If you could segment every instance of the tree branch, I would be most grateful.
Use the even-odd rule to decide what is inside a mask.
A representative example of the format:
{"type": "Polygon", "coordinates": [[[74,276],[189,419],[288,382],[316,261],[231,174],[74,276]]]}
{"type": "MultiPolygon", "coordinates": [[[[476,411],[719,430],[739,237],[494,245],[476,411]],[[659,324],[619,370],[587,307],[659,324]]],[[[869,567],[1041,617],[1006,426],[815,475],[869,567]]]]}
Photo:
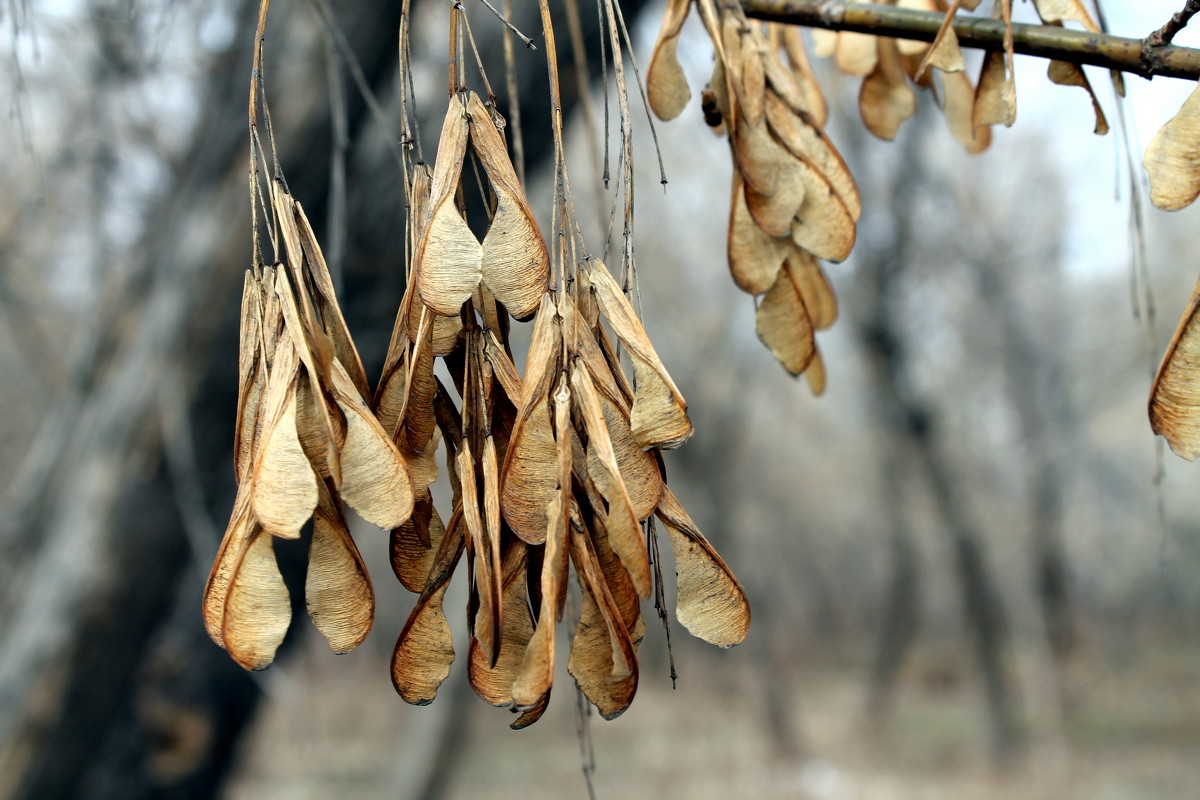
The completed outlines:
{"type": "MultiPolygon", "coordinates": [[[[1194,80],[1200,79],[1200,50],[1167,44],[1145,47],[1145,40],[1072,30],[1057,26],[1013,23],[1012,30],[1015,53],[1096,66],[1132,73],[1147,78],[1157,75],[1194,80]]],[[[944,14],[838,0],[742,0],[746,15],[761,20],[841,31],[851,31],[898,38],[932,41],[944,19],[944,14]]],[[[960,46],[995,51],[1003,50],[1005,29],[1003,22],[983,17],[964,16],[955,18],[953,25],[960,46]]]]}
{"type": "Polygon", "coordinates": [[[1159,29],[1148,36],[1145,41],[1146,47],[1162,47],[1170,44],[1175,36],[1185,27],[1193,16],[1200,11],[1200,0],[1187,0],[1184,9],[1178,12],[1159,29]]]}

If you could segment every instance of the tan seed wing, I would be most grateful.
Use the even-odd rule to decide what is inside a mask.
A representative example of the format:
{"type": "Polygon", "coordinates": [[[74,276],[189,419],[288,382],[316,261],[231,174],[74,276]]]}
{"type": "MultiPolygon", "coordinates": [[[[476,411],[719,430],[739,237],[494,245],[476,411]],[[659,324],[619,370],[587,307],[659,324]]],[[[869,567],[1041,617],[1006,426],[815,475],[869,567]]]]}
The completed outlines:
{"type": "Polygon", "coordinates": [[[804,202],[794,220],[791,233],[793,242],[799,247],[820,258],[833,261],[842,261],[850,254],[856,239],[856,227],[855,222],[845,203],[827,179],[813,167],[801,162],[799,169],[805,188],[804,202]]]}
{"type": "Polygon", "coordinates": [[[414,496],[413,481],[404,458],[372,414],[339,362],[334,362],[332,392],[347,424],[345,441],[340,454],[343,475],[340,496],[365,519],[380,528],[389,529],[397,527],[409,518],[413,508],[414,496]]]}
{"type": "Polygon", "coordinates": [[[666,488],[657,514],[669,531],[676,562],[677,586],[676,617],[689,633],[712,644],[725,648],[741,643],[747,634],[750,623],[750,608],[744,592],[730,570],[692,521],[670,490],[666,488]]]}
{"type": "Polygon", "coordinates": [[[796,79],[797,85],[805,99],[804,109],[810,113],[818,125],[824,126],[828,118],[828,105],[812,70],[798,26],[781,26],[783,30],[782,39],[791,69],[796,79]]]}
{"type": "Polygon", "coordinates": [[[772,236],[766,233],[756,224],[747,207],[742,179],[738,171],[734,169],[727,247],[728,260],[732,277],[742,291],[753,294],[761,293],[771,286],[791,246],[789,238],[772,236]]]}
{"type": "Polygon", "coordinates": [[[251,507],[249,483],[239,486],[233,511],[205,587],[202,604],[203,617],[206,631],[215,642],[223,647],[222,630],[225,614],[226,601],[231,581],[241,563],[249,543],[262,530],[254,518],[251,507]]]}
{"type": "Polygon", "coordinates": [[[313,535],[310,547],[305,589],[306,606],[313,623],[326,639],[334,653],[346,653],[356,648],[367,636],[372,626],[375,604],[373,588],[358,550],[351,538],[341,511],[327,491],[322,491],[321,501],[314,515],[313,535]]]}
{"type": "Polygon", "coordinates": [[[513,540],[505,555],[503,571],[503,632],[494,667],[477,640],[472,641],[469,656],[468,674],[470,682],[477,694],[492,705],[503,706],[512,704],[512,688],[533,632],[534,627],[527,599],[526,567],[527,563],[526,545],[519,540],[513,540]]]}
{"type": "Polygon", "coordinates": [[[1089,32],[1100,33],[1099,27],[1088,12],[1080,0],[1034,0],[1034,4],[1040,17],[1047,23],[1060,23],[1068,21],[1079,21],[1089,32]]]}
{"type": "Polygon", "coordinates": [[[252,477],[252,504],[255,516],[267,533],[286,538],[298,538],[301,528],[311,516],[318,502],[317,478],[302,447],[297,430],[297,385],[300,378],[294,350],[289,339],[283,338],[277,347],[276,358],[268,384],[261,449],[252,477]]]}
{"type": "Polygon", "coordinates": [[[1200,194],[1200,84],[1189,96],[1178,113],[1159,130],[1145,151],[1143,166],[1149,176],[1151,201],[1159,208],[1172,211],[1181,209],[1191,204],[1200,194]]]}
{"type": "Polygon", "coordinates": [[[230,581],[226,598],[222,629],[223,646],[240,666],[249,670],[263,669],[272,663],[277,649],[286,635],[291,620],[291,600],[275,560],[272,536],[263,531],[252,536],[230,581]]]}
{"type": "Polygon", "coordinates": [[[879,42],[879,58],[875,69],[861,84],[858,102],[860,114],[868,130],[877,137],[886,140],[894,140],[901,124],[916,112],[916,96],[908,81],[895,40],[880,37],[879,42]]]}
{"type": "Polygon", "coordinates": [[[875,37],[869,34],[853,32],[840,32],[838,36],[835,54],[835,63],[840,70],[849,75],[867,76],[874,70],[878,58],[875,37]]]}
{"type": "Polygon", "coordinates": [[[819,350],[814,355],[812,362],[804,374],[811,390],[815,396],[821,396],[825,390],[827,377],[823,359],[819,350]]]}
{"type": "Polygon", "coordinates": [[[642,596],[648,597],[652,589],[649,558],[642,532],[618,466],[598,396],[585,370],[576,367],[571,376],[572,394],[584,420],[588,437],[588,470],[607,503],[605,523],[612,545],[642,596]]]}
{"type": "Polygon", "coordinates": [[[267,366],[262,352],[263,326],[263,287],[249,269],[245,275],[241,314],[239,353],[239,388],[234,445],[235,461],[235,472],[239,485],[250,476],[257,439],[262,420],[262,404],[267,382],[267,366]]]}
{"type": "Polygon", "coordinates": [[[646,74],[646,89],[650,107],[660,119],[669,120],[678,117],[692,95],[676,53],[679,35],[690,8],[690,0],[668,0],[662,23],[646,74]]]}
{"type": "Polygon", "coordinates": [[[1165,438],[1175,454],[1190,461],[1200,455],[1200,312],[1200,281],[1166,351],[1154,382],[1149,404],[1149,412],[1152,430],[1165,438]]]}
{"type": "Polygon", "coordinates": [[[965,68],[965,64],[952,23],[958,9],[961,4],[961,0],[954,0],[945,14],[944,21],[917,69],[917,75],[924,75],[930,66],[946,72],[962,72],[965,68]]]}
{"type": "Polygon", "coordinates": [[[1016,104],[1015,83],[1011,74],[1007,71],[1004,52],[992,51],[985,55],[974,103],[974,124],[979,127],[1000,124],[1011,127],[1016,118],[1016,104]]]}
{"type": "Polygon", "coordinates": [[[991,141],[991,130],[986,127],[975,127],[974,122],[974,103],[975,91],[968,76],[963,72],[942,74],[942,86],[945,98],[943,112],[953,136],[965,149],[969,154],[977,154],[987,149],[991,141]]]}
{"type": "Polygon", "coordinates": [[[392,531],[389,545],[390,559],[394,573],[403,586],[411,592],[418,593],[425,588],[438,550],[445,533],[444,525],[428,493],[424,497],[420,497],[415,501],[413,514],[407,522],[392,531]],[[417,526],[423,521],[428,542],[423,542],[417,526]]]}
{"type": "Polygon", "coordinates": [[[406,702],[417,705],[426,705],[434,700],[438,688],[448,675],[455,655],[451,630],[442,606],[447,587],[464,549],[464,540],[461,508],[456,508],[452,515],[425,588],[413,609],[398,639],[391,662],[392,682],[397,691],[406,702]]]}
{"type": "Polygon", "coordinates": [[[784,266],[790,273],[803,301],[813,327],[817,330],[829,329],[836,320],[838,313],[838,305],[835,293],[818,261],[810,253],[794,248],[784,266]]]}
{"type": "Polygon", "coordinates": [[[1105,135],[1109,132],[1109,126],[1106,117],[1090,82],[1083,70],[1079,65],[1068,62],[1055,60],[1050,62],[1048,70],[1048,75],[1051,81],[1060,85],[1081,87],[1087,92],[1092,102],[1095,118],[1094,134],[1105,135]]]}
{"type": "Polygon", "coordinates": [[[775,285],[764,295],[756,313],[756,333],[784,368],[793,375],[798,376],[806,370],[815,353],[814,332],[806,307],[790,270],[783,270],[775,285]]]}
{"type": "Polygon", "coordinates": [[[861,201],[855,181],[840,154],[822,131],[805,115],[798,113],[772,92],[767,95],[767,118],[771,133],[792,155],[810,164],[830,183],[845,205],[853,220],[857,220],[861,212],[861,201]]]}

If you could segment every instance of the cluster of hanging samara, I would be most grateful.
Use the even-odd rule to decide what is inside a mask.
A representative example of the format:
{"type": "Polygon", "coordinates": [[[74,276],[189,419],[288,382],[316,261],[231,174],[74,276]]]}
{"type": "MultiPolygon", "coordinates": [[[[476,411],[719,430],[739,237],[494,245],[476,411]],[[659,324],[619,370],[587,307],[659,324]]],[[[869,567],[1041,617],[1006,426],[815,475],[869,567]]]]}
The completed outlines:
{"type": "Polygon", "coordinates": [[[657,518],[671,539],[677,577],[676,617],[692,634],[724,648],[743,641],[751,618],[742,588],[666,486],[659,450],[680,446],[693,433],[684,402],[621,287],[598,259],[563,257],[552,283],[552,260],[509,158],[496,113],[472,93],[456,92],[450,101],[433,170],[417,164],[409,187],[411,268],[381,380],[372,394],[337,305],[327,268],[305,216],[280,179],[271,183],[270,204],[285,263],[254,267],[247,276],[243,305],[236,457],[239,492],[230,524],[204,595],[204,616],[209,635],[247,669],[269,666],[289,626],[291,605],[273,553],[273,537],[296,538],[311,517],[313,526],[305,594],[310,616],[336,652],[352,650],[370,630],[374,607],[372,587],[343,518],[343,502],[390,534],[391,561],[396,577],[419,597],[393,651],[392,678],[399,695],[412,704],[432,701],[455,656],[442,598],[465,552],[470,640],[468,679],[485,701],[520,712],[512,727],[525,727],[544,713],[554,680],[557,624],[564,615],[572,569],[581,591],[566,669],[604,717],[618,716],[632,701],[638,681],[637,649],[645,631],[641,601],[662,590],[655,535],[657,518]],[[484,187],[490,222],[481,242],[466,222],[463,197],[484,187]],[[513,366],[509,316],[534,323],[523,375],[513,366]],[[430,488],[437,476],[439,443],[443,444],[453,504],[445,517],[435,508],[430,488]],[[463,175],[468,152],[482,168],[482,184],[463,175]],[[453,383],[444,386],[433,368],[440,357],[453,383]]]}

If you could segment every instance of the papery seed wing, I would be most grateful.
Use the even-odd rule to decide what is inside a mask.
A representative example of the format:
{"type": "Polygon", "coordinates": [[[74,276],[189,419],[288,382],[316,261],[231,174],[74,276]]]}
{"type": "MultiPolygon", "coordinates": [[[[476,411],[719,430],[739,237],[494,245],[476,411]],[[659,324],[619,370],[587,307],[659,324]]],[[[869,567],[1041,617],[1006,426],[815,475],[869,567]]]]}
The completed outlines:
{"type": "Polygon", "coordinates": [[[980,77],[976,90],[973,110],[975,127],[1003,124],[1010,128],[1016,119],[1016,103],[1015,84],[1012,74],[1007,71],[1004,52],[992,51],[985,55],[980,77]]]}
{"type": "Polygon", "coordinates": [[[727,253],[730,271],[734,281],[741,290],[753,294],[764,292],[773,284],[783,262],[791,248],[790,238],[772,236],[761,229],[751,216],[746,204],[743,182],[738,171],[734,170],[727,245],[727,253]]]}
{"type": "Polygon", "coordinates": [[[471,642],[468,671],[470,683],[480,697],[493,705],[504,706],[512,703],[512,688],[534,630],[534,625],[528,604],[526,579],[527,547],[521,540],[511,540],[505,555],[503,566],[503,630],[494,666],[477,640],[471,642]]]}
{"type": "Polygon", "coordinates": [[[894,140],[901,124],[916,112],[916,96],[908,81],[895,40],[881,37],[879,41],[879,57],[874,71],[866,77],[861,85],[858,101],[860,114],[867,129],[874,135],[885,140],[894,140]]]}
{"type": "Polygon", "coordinates": [[[1052,82],[1066,86],[1077,86],[1083,88],[1088,94],[1092,102],[1095,118],[1094,134],[1105,135],[1109,132],[1109,124],[1092,86],[1081,66],[1070,62],[1053,60],[1048,67],[1048,76],[1052,82]]]}
{"type": "Polygon", "coordinates": [[[817,259],[807,252],[794,248],[788,258],[785,265],[803,301],[813,328],[820,330],[828,329],[835,322],[838,315],[838,305],[835,293],[817,259]]]}
{"type": "Polygon", "coordinates": [[[477,96],[472,92],[468,107],[471,123],[471,144],[491,182],[497,201],[495,213],[482,245],[482,278],[496,298],[517,319],[529,318],[537,309],[548,285],[550,265],[545,243],[508,155],[506,146],[490,115],[477,96]]]}
{"type": "Polygon", "coordinates": [[[875,37],[869,34],[843,31],[838,33],[836,50],[834,56],[837,67],[843,72],[849,75],[867,76],[874,70],[878,58],[875,37]]]}
{"type": "Polygon", "coordinates": [[[679,446],[691,436],[692,426],[686,410],[686,403],[658,357],[640,321],[604,265],[596,259],[592,259],[590,275],[602,312],[619,338],[629,351],[637,380],[637,389],[631,413],[632,432],[642,448],[655,447],[670,449],[679,446]]]}
{"type": "Polygon", "coordinates": [[[252,474],[252,504],[255,517],[268,533],[286,538],[298,538],[301,528],[311,516],[318,502],[317,478],[302,447],[297,430],[297,385],[301,377],[290,338],[282,338],[277,348],[276,358],[267,387],[263,430],[261,436],[261,449],[252,474]]]}
{"type": "Polygon", "coordinates": [[[782,270],[774,286],[763,297],[756,312],[756,332],[759,337],[785,369],[794,376],[802,374],[807,368],[815,354],[814,331],[803,299],[790,270],[782,270]]]}
{"type": "Polygon", "coordinates": [[[427,583],[435,557],[445,533],[444,526],[430,495],[426,494],[415,501],[413,514],[407,522],[392,531],[389,544],[390,559],[394,573],[403,586],[411,592],[421,592],[427,583]],[[428,542],[423,542],[417,529],[420,524],[424,526],[428,542]]]}
{"type": "Polygon", "coordinates": [[[646,74],[646,89],[650,107],[661,120],[669,120],[678,116],[692,96],[676,53],[679,36],[690,9],[690,0],[668,0],[662,23],[646,74]]]}
{"type": "Polygon", "coordinates": [[[1165,353],[1154,382],[1149,404],[1149,412],[1152,430],[1165,438],[1175,454],[1190,461],[1200,455],[1200,312],[1200,281],[1178,325],[1171,342],[1165,353]]]}
{"type": "Polygon", "coordinates": [[[248,483],[239,487],[232,514],[205,586],[202,603],[202,612],[206,631],[216,644],[224,647],[222,635],[226,604],[230,584],[251,541],[262,530],[253,516],[250,500],[250,487],[248,483]]]}
{"type": "Polygon", "coordinates": [[[1142,164],[1149,178],[1151,201],[1159,208],[1172,211],[1181,209],[1191,204],[1200,194],[1200,84],[1189,96],[1178,113],[1159,130],[1146,149],[1142,164]]]}
{"type": "Polygon", "coordinates": [[[828,116],[828,105],[813,72],[797,26],[784,25],[782,39],[793,74],[796,79],[797,85],[805,99],[804,109],[810,113],[818,125],[825,126],[828,116]]]}
{"type": "Polygon", "coordinates": [[[346,421],[346,438],[340,454],[342,469],[341,497],[365,519],[380,528],[389,529],[397,527],[410,517],[414,500],[413,480],[404,458],[375,418],[340,363],[334,361],[332,394],[346,421]]]}
{"type": "Polygon", "coordinates": [[[943,112],[953,136],[969,154],[978,154],[987,149],[991,141],[991,130],[986,127],[976,127],[974,123],[974,102],[975,90],[965,72],[944,73],[942,77],[942,85],[944,96],[943,112]]]}
{"type": "Polygon", "coordinates": [[[374,591],[359,552],[352,539],[341,511],[326,489],[322,486],[321,501],[314,515],[314,522],[305,587],[306,606],[311,619],[335,653],[346,653],[356,648],[367,636],[372,626],[375,606],[374,591]]]}
{"type": "Polygon", "coordinates": [[[670,490],[665,489],[657,514],[669,531],[676,562],[677,586],[676,617],[689,633],[712,644],[725,648],[741,643],[747,634],[750,623],[750,608],[744,592],[730,570],[689,517],[670,490]]]}
{"type": "Polygon", "coordinates": [[[239,351],[239,386],[234,445],[235,461],[235,472],[239,485],[250,476],[257,439],[262,420],[262,404],[267,382],[267,365],[262,353],[263,327],[263,287],[251,271],[246,271],[241,311],[239,351]]]}
{"type": "Polygon", "coordinates": [[[813,167],[802,163],[799,169],[805,188],[804,201],[792,225],[792,239],[796,245],[820,258],[833,261],[841,261],[848,257],[856,241],[856,227],[855,222],[845,203],[827,179],[813,167]]]}
{"type": "Polygon", "coordinates": [[[286,635],[291,619],[291,600],[276,563],[273,547],[273,537],[264,530],[252,536],[230,580],[226,597],[221,635],[223,646],[240,666],[249,670],[263,669],[272,663],[277,649],[286,635]]]}
{"type": "Polygon", "coordinates": [[[829,182],[845,205],[852,219],[857,221],[861,212],[861,201],[855,181],[840,154],[822,130],[803,114],[799,114],[774,93],[767,93],[767,116],[769,129],[774,137],[788,152],[812,166],[829,182]]]}
{"type": "Polygon", "coordinates": [[[447,587],[464,549],[464,538],[461,508],[456,508],[451,518],[425,588],[410,615],[398,639],[391,662],[392,682],[397,691],[406,702],[417,705],[426,705],[434,700],[438,688],[448,675],[455,656],[451,631],[442,606],[447,587]]]}

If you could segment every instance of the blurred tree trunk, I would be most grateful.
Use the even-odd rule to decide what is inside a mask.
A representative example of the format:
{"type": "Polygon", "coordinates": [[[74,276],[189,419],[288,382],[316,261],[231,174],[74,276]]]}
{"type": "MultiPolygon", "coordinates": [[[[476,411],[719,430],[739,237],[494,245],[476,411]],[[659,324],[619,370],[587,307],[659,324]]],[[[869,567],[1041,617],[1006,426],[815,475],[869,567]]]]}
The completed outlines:
{"type": "MultiPolygon", "coordinates": [[[[900,312],[903,307],[904,270],[912,264],[917,236],[917,197],[927,184],[920,149],[922,118],[928,116],[928,108],[921,110],[905,132],[905,152],[896,160],[901,166],[889,189],[895,232],[888,240],[861,249],[857,260],[865,288],[858,324],[858,335],[868,356],[868,369],[882,429],[890,433],[889,455],[884,459],[885,479],[889,500],[899,503],[904,495],[904,475],[920,475],[946,536],[956,569],[963,617],[983,680],[993,752],[1000,763],[1014,755],[1019,740],[1013,684],[1009,663],[1011,643],[1003,606],[988,567],[980,533],[971,520],[963,488],[954,478],[954,469],[939,439],[940,410],[915,384],[909,338],[900,312]]],[[[914,641],[917,626],[919,577],[903,504],[896,507],[891,530],[892,573],[879,635],[868,700],[868,714],[886,714],[905,655],[914,641]]]]}
{"type": "MultiPolygon", "coordinates": [[[[247,0],[238,14],[240,31],[230,52],[213,59],[191,144],[174,165],[175,182],[152,212],[130,280],[96,301],[99,308],[75,357],[69,392],[48,405],[43,433],[1,531],[7,583],[0,607],[0,797],[107,799],[214,797],[233,764],[239,737],[261,697],[256,681],[209,641],[200,624],[199,597],[232,498],[231,437],[236,395],[237,311],[241,273],[249,254],[246,111],[251,35],[257,4],[247,0]]],[[[347,90],[343,112],[350,149],[343,305],[370,369],[378,370],[403,284],[403,223],[399,172],[380,138],[395,138],[397,130],[378,130],[359,92],[347,90]]],[[[305,83],[305,65],[275,68],[296,54],[282,47],[289,29],[314,23],[310,8],[300,6],[275,12],[267,37],[269,83],[282,159],[291,188],[319,229],[326,218],[333,131],[329,93],[305,83]]],[[[393,97],[400,4],[354,4],[341,0],[332,10],[377,97],[393,97]]],[[[545,51],[521,59],[522,107],[531,168],[549,152],[545,51]]],[[[481,12],[474,30],[487,63],[498,65],[503,27],[481,12]]],[[[529,4],[517,21],[530,33],[538,31],[536,4],[529,4]]],[[[564,69],[564,105],[568,111],[577,101],[570,67],[564,69]]],[[[623,3],[630,24],[645,4],[637,0],[623,3]]],[[[585,35],[594,43],[597,20],[585,14],[585,35]]],[[[414,31],[414,49],[440,47],[414,31]]],[[[419,98],[432,109],[437,98],[419,98]]]]}

